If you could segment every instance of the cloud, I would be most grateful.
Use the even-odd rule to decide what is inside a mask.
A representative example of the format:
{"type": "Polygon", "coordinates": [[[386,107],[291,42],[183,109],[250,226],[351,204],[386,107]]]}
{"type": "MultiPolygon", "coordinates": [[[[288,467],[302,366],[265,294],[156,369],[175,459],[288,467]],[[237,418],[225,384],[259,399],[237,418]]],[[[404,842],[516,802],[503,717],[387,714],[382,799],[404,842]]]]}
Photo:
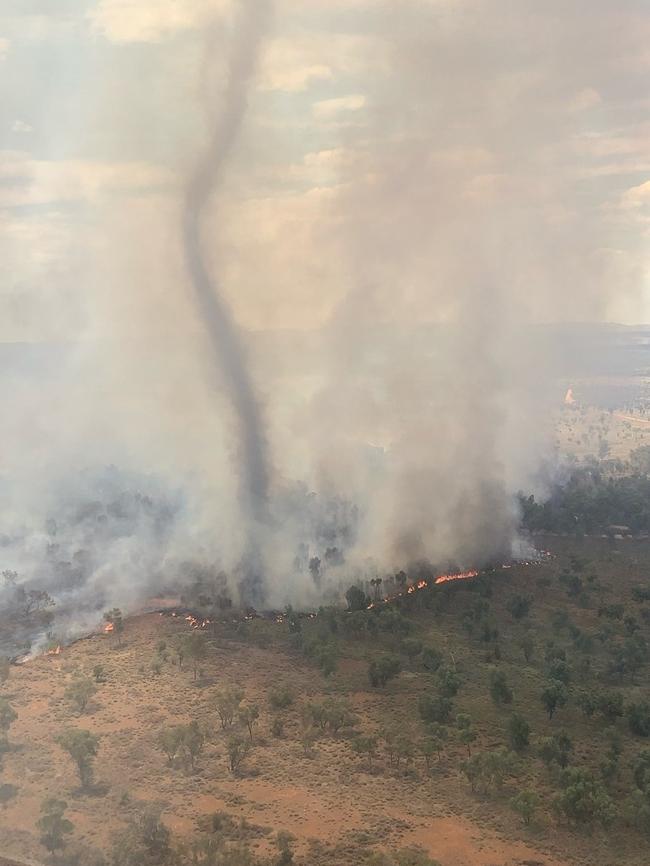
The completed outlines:
{"type": "Polygon", "coordinates": [[[11,126],[11,131],[17,134],[28,133],[33,131],[33,127],[29,124],[19,119],[15,120],[11,126]]]}
{"type": "Polygon", "coordinates": [[[159,42],[174,36],[180,31],[198,27],[208,15],[228,13],[232,8],[232,0],[100,0],[96,8],[89,12],[88,16],[94,29],[110,40],[117,43],[140,42],[159,42]]]}
{"type": "Polygon", "coordinates": [[[569,106],[570,110],[575,111],[583,111],[596,106],[602,103],[602,98],[598,91],[592,88],[584,88],[575,94],[571,100],[569,106]]]}
{"type": "Polygon", "coordinates": [[[331,81],[334,77],[334,72],[329,66],[322,64],[291,64],[287,57],[283,57],[277,65],[266,65],[261,81],[261,89],[268,91],[301,92],[307,90],[314,81],[331,81]]]}
{"type": "Polygon", "coordinates": [[[360,94],[352,94],[347,96],[318,101],[312,106],[312,112],[315,118],[325,120],[334,118],[343,113],[354,112],[359,111],[365,107],[366,103],[366,99],[364,95],[360,94]]]}
{"type": "Polygon", "coordinates": [[[650,180],[627,190],[622,197],[622,207],[627,208],[636,209],[648,206],[650,205],[650,180]]]}
{"type": "Polygon", "coordinates": [[[331,82],[341,78],[364,74],[370,70],[365,61],[369,61],[377,41],[374,37],[344,33],[323,34],[316,32],[300,31],[289,36],[279,35],[270,40],[262,55],[260,74],[260,89],[270,91],[300,92],[307,89],[315,82],[331,82]]]}
{"type": "Polygon", "coordinates": [[[97,162],[68,160],[50,161],[34,159],[23,153],[6,151],[0,153],[0,207],[9,207],[52,204],[75,201],[88,203],[107,195],[131,195],[157,191],[173,184],[173,177],[168,170],[151,164],[138,162],[97,162]]]}

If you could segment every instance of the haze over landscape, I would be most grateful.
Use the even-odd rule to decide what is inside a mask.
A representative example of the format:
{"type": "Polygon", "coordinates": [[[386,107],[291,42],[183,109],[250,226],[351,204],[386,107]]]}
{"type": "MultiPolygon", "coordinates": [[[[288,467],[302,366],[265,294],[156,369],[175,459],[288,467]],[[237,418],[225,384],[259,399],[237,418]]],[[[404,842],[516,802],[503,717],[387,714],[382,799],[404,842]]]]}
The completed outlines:
{"type": "Polygon", "coordinates": [[[183,494],[184,503],[152,563],[144,538],[101,557],[101,586],[146,583],[149,569],[199,555],[233,569],[251,544],[240,493],[250,455],[228,391],[228,375],[213,369],[205,307],[196,307],[182,254],[181,212],[185,186],[206,149],[206,112],[236,112],[216,134],[212,158],[223,162],[203,220],[207,265],[247,343],[261,342],[266,351],[250,378],[258,438],[267,455],[274,524],[263,540],[266,591],[277,605],[288,600],[283,584],[299,543],[321,556],[316,537],[287,512],[287,488],[299,481],[324,496],[349,498],[361,511],[352,557],[398,568],[415,559],[476,563],[511,547],[518,517],[512,494],[535,485],[540,461],[549,457],[553,361],[544,337],[530,338],[532,322],[642,319],[645,311],[647,72],[643,3],[546,5],[425,2],[278,3],[264,24],[260,4],[143,2],[106,2],[47,6],[8,2],[2,11],[3,286],[3,340],[30,344],[3,376],[13,405],[4,436],[3,471],[13,521],[42,533],[43,510],[78,473],[112,465],[183,494]],[[28,360],[38,345],[53,346],[46,387],[28,360]],[[425,322],[443,324],[442,337],[413,341],[425,322]],[[308,347],[309,371],[303,371],[301,345],[308,347]]]}
{"type": "Polygon", "coordinates": [[[358,611],[399,600],[409,586],[429,591],[437,577],[509,567],[551,569],[588,556],[537,537],[646,537],[646,430],[650,381],[650,289],[648,274],[650,183],[650,17],[646,0],[493,0],[3,0],[0,12],[0,392],[5,409],[0,444],[0,655],[24,661],[97,630],[104,616],[182,608],[192,625],[262,613],[292,630],[294,608],[306,616],[355,605],[347,594],[356,586],[358,611]]]}

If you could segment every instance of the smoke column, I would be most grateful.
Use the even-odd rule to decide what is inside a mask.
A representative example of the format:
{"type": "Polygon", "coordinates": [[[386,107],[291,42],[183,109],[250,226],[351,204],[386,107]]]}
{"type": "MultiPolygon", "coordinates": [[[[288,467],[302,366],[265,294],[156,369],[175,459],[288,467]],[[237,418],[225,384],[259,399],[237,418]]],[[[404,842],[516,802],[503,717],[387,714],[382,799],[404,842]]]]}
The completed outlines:
{"type": "Polygon", "coordinates": [[[5,3],[17,11],[0,15],[0,394],[5,408],[0,456],[0,623],[14,620],[15,588],[3,584],[2,571],[15,571],[20,589],[46,589],[56,601],[54,630],[61,639],[92,626],[110,606],[131,610],[167,588],[173,596],[206,572],[229,582],[224,589],[235,602],[243,573],[247,600],[265,594],[265,606],[309,607],[340,598],[352,581],[391,574],[427,559],[443,568],[480,565],[516,542],[519,490],[542,497],[556,466],[554,419],[570,380],[604,374],[600,335],[585,359],[583,329],[569,322],[647,321],[647,122],[648,16],[642,2],[586,2],[379,0],[283,2],[267,43],[268,0],[187,0],[181,3],[95,1],[86,3],[5,3]],[[206,86],[206,131],[187,136],[195,122],[196,32],[208,37],[206,59],[199,64],[206,86]],[[214,207],[218,208],[218,280],[236,300],[237,322],[212,281],[214,207]],[[262,419],[253,384],[274,399],[262,419]],[[243,118],[249,131],[246,153],[237,153],[243,118]],[[211,339],[197,351],[197,317],[211,339]],[[206,28],[206,8],[229,18],[206,28]],[[246,104],[254,74],[261,98],[246,104]],[[309,563],[322,560],[317,586],[309,563]]]}
{"type": "MultiPolygon", "coordinates": [[[[267,446],[263,422],[239,332],[230,310],[215,281],[211,279],[205,260],[201,234],[202,219],[209,201],[220,182],[225,164],[235,144],[247,106],[247,92],[256,67],[260,43],[270,12],[269,4],[263,0],[249,0],[241,4],[228,66],[226,84],[220,109],[208,108],[209,132],[210,137],[207,149],[195,168],[186,191],[183,224],[184,251],[197,305],[207,329],[220,382],[224,385],[235,417],[237,434],[240,440],[239,455],[239,479],[241,503],[248,523],[248,556],[256,549],[255,536],[260,524],[264,522],[269,481],[267,446]]],[[[205,60],[209,67],[210,56],[205,60]]]]}

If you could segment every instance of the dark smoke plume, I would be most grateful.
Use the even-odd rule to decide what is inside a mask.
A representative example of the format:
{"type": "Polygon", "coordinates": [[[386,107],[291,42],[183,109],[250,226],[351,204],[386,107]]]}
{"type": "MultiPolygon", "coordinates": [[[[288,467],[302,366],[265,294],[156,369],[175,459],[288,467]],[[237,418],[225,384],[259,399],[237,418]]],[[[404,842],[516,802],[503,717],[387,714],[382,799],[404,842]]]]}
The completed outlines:
{"type": "MultiPolygon", "coordinates": [[[[208,103],[209,141],[207,149],[195,168],[187,188],[183,220],[184,252],[198,307],[207,329],[220,385],[224,386],[236,420],[236,432],[239,439],[239,479],[241,503],[248,526],[247,556],[255,556],[257,531],[265,519],[269,482],[267,444],[263,421],[238,328],[227,303],[221,294],[217,283],[208,273],[201,234],[202,219],[210,199],[221,181],[224,167],[237,139],[246,110],[249,86],[256,67],[261,39],[270,15],[270,5],[264,0],[245,0],[241,3],[228,64],[227,78],[220,106],[216,109],[208,103]]],[[[211,58],[209,50],[206,60],[208,74],[211,58]]]]}

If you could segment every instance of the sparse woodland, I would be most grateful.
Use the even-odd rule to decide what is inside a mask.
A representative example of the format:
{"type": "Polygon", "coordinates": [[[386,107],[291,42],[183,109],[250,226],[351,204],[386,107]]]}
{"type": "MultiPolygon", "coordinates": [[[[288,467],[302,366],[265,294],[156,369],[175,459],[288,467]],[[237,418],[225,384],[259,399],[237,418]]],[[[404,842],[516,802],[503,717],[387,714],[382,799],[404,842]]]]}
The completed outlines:
{"type": "Polygon", "coordinates": [[[1,667],[0,728],[3,762],[0,840],[14,856],[22,845],[45,862],[121,865],[135,864],[373,864],[409,866],[463,861],[440,858],[426,827],[452,815],[507,845],[521,845],[548,864],[643,864],[650,827],[650,690],[647,684],[650,630],[650,545],[646,541],[551,539],[557,555],[539,565],[516,567],[409,593],[401,576],[383,579],[379,592],[405,591],[401,598],[367,609],[379,584],[350,588],[347,609],[324,608],[311,618],[288,609],[280,621],[255,619],[192,630],[184,619],[154,615],[126,621],[114,610],[106,620],[122,626],[22,668],[1,667]],[[14,818],[36,779],[42,795],[28,827],[14,818]],[[312,809],[332,822],[325,834],[309,816],[312,809]],[[9,832],[12,820],[24,830],[9,832]],[[280,802],[295,795],[294,807],[280,802]]]}

